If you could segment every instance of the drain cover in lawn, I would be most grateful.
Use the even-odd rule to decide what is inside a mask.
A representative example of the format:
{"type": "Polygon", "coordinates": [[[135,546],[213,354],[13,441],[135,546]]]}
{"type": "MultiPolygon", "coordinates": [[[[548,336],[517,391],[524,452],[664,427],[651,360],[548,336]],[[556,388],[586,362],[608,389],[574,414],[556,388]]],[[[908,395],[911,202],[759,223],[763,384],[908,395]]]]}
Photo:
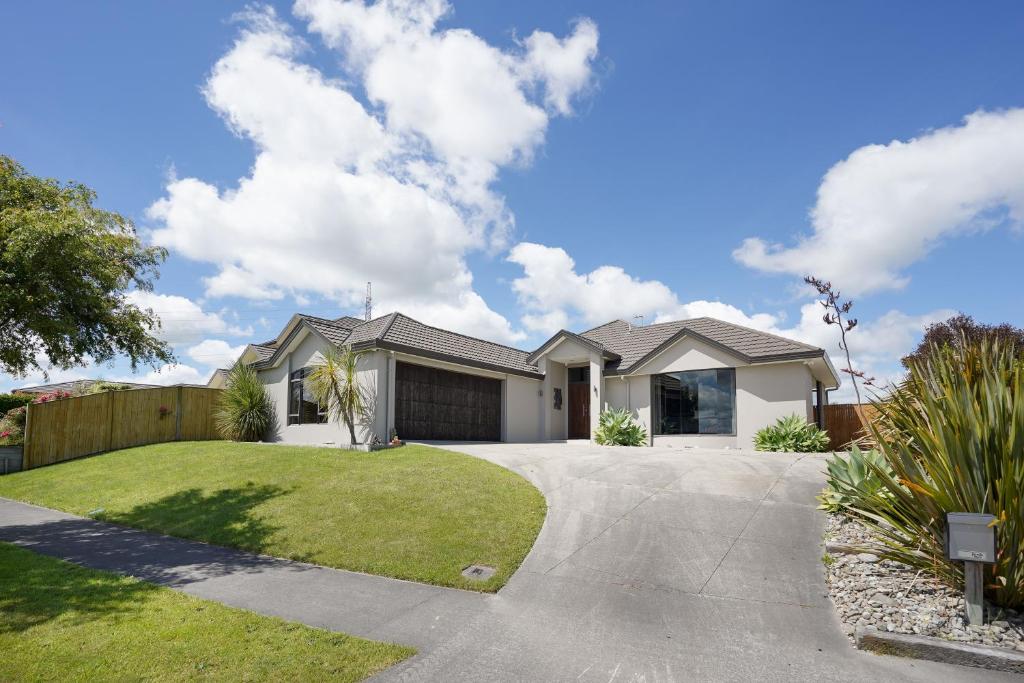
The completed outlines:
{"type": "Polygon", "coordinates": [[[462,575],[470,580],[485,581],[489,579],[495,574],[496,570],[495,568],[483,565],[471,565],[462,571],[462,575]]]}

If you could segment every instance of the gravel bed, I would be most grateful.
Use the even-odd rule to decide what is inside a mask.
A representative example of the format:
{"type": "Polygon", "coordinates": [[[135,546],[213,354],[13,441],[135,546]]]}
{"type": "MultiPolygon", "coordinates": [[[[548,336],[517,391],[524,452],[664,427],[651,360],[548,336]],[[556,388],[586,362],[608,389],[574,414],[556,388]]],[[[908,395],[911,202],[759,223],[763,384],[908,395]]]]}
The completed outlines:
{"type": "Polygon", "coordinates": [[[987,607],[985,626],[966,625],[963,592],[951,588],[901,563],[880,559],[872,553],[844,554],[837,550],[836,545],[871,546],[871,537],[862,525],[837,514],[829,514],[826,529],[826,552],[834,561],[826,562],[829,591],[845,631],[852,638],[857,626],[872,626],[882,631],[937,637],[953,641],[1006,648],[1024,652],[1024,615],[1013,610],[987,607]]]}

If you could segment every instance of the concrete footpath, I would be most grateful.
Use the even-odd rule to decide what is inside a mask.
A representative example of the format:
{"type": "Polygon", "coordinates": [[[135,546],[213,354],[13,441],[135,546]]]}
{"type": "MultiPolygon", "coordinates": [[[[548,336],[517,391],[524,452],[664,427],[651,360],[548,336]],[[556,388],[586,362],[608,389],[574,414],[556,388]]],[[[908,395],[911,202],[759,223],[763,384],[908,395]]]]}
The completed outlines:
{"type": "Polygon", "coordinates": [[[813,506],[822,482],[822,458],[700,449],[616,449],[577,444],[454,444],[445,446],[493,461],[522,474],[546,494],[550,509],[538,541],[521,568],[497,595],[483,595],[283,561],[118,527],[0,499],[0,538],[84,565],[129,574],[205,598],[322,627],[418,647],[419,655],[377,676],[379,680],[428,681],[866,681],[1007,681],[1021,678],[974,669],[857,652],[842,633],[828,597],[821,565],[823,517],[813,506]]]}

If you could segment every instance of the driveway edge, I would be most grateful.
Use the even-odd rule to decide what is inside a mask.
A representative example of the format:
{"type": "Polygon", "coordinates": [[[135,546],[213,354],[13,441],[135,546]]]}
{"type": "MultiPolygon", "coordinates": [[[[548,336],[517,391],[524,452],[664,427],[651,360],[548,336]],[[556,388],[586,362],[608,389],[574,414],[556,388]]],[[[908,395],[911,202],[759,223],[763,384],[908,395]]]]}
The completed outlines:
{"type": "Polygon", "coordinates": [[[925,636],[884,632],[871,627],[859,627],[855,633],[856,645],[858,649],[871,651],[882,654],[926,660],[1018,674],[1024,674],[1024,653],[951,641],[925,636]]]}

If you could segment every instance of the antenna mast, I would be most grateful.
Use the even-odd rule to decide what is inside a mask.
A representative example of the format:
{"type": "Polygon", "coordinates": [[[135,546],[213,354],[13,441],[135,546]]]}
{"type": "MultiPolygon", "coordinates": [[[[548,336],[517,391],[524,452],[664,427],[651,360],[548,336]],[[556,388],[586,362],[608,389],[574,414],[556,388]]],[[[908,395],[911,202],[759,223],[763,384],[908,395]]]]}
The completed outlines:
{"type": "Polygon", "coordinates": [[[372,302],[371,285],[372,283],[368,281],[366,287],[365,305],[364,318],[367,321],[371,320],[372,316],[372,302]]]}

